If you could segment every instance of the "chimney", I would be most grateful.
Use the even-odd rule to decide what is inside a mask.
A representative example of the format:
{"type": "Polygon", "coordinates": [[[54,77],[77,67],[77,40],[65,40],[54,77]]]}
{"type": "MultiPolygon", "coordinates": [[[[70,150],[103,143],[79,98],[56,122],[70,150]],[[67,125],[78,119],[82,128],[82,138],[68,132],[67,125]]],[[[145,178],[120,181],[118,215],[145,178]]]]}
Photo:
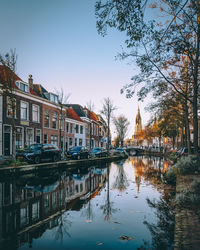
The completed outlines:
{"type": "Polygon", "coordinates": [[[31,74],[30,73],[28,80],[29,86],[32,90],[33,88],[33,79],[31,74]]]}

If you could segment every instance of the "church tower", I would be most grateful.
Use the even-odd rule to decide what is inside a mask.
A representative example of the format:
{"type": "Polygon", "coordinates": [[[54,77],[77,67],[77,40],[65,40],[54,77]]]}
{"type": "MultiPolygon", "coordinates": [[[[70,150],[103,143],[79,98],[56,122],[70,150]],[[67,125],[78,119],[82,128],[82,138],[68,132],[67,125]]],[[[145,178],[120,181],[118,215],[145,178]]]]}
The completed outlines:
{"type": "Polygon", "coordinates": [[[135,122],[135,133],[133,134],[137,135],[139,131],[143,130],[142,129],[142,122],[140,112],[139,106],[138,105],[138,109],[135,122]]]}
{"type": "Polygon", "coordinates": [[[140,141],[141,137],[140,139],[141,134],[140,136],[140,132],[142,129],[142,120],[141,118],[139,106],[138,105],[138,109],[135,122],[135,128],[134,135],[132,137],[132,142],[134,145],[138,145],[140,141]]]}

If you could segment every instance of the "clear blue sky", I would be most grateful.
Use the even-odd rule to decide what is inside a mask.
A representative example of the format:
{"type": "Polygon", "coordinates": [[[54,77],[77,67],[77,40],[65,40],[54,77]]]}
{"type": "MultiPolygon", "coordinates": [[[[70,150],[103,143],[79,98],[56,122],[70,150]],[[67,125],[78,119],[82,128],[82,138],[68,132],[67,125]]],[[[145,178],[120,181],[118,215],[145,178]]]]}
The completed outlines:
{"type": "MultiPolygon", "coordinates": [[[[130,83],[130,79],[136,69],[135,65],[128,65],[123,61],[116,61],[115,57],[120,50],[125,38],[122,33],[115,31],[110,31],[106,37],[102,37],[97,33],[96,26],[96,22],[94,10],[95,0],[1,0],[0,31],[1,29],[0,48],[0,53],[5,53],[15,48],[18,56],[17,67],[17,74],[26,82],[29,74],[33,75],[34,82],[41,84],[50,91],[63,87],[66,93],[71,93],[69,102],[84,105],[90,100],[94,103],[97,114],[102,106],[103,97],[110,97],[118,108],[114,115],[124,114],[129,120],[131,124],[128,136],[130,137],[134,131],[135,119],[138,104],[136,95],[133,99],[126,99],[125,96],[120,94],[120,90],[124,84],[130,83]]],[[[144,110],[145,103],[139,103],[141,111],[143,126],[150,116],[144,110]]]]}

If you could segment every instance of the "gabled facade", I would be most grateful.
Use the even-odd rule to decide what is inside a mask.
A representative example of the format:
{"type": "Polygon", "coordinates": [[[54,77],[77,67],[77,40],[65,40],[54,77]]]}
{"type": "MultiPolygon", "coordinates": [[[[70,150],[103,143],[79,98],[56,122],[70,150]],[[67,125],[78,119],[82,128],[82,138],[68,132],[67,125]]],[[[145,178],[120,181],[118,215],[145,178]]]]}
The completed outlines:
{"type": "Polygon", "coordinates": [[[67,109],[65,121],[66,140],[65,138],[66,144],[66,150],[68,150],[73,147],[76,146],[86,146],[86,125],[83,121],[74,110],[72,107],[68,107],[67,109]]]}
{"type": "MultiPolygon", "coordinates": [[[[8,156],[12,154],[13,147],[12,146],[12,135],[14,132],[14,136],[16,149],[20,149],[24,147],[33,143],[40,143],[42,140],[42,106],[41,102],[37,99],[38,95],[34,91],[32,87],[29,83],[22,81],[17,75],[13,74],[13,79],[15,80],[15,84],[13,94],[15,101],[15,109],[13,115],[13,110],[11,107],[10,97],[5,93],[7,92],[2,93],[1,101],[0,105],[2,110],[1,114],[3,126],[2,127],[2,148],[1,150],[3,155],[8,156]]],[[[2,84],[6,84],[6,80],[5,82],[2,84]]]]}

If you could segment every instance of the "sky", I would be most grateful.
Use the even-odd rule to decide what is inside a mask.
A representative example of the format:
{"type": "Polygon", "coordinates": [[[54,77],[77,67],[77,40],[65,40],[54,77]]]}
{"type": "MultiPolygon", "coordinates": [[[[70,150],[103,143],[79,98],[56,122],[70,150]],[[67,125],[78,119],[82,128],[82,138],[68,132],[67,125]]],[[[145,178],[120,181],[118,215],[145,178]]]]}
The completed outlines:
{"type": "MultiPolygon", "coordinates": [[[[124,61],[116,60],[116,56],[121,50],[121,44],[123,47],[125,38],[124,34],[114,30],[110,30],[107,36],[103,37],[98,34],[96,27],[95,8],[94,10],[95,0],[0,0],[0,28],[1,32],[0,45],[0,53],[4,54],[12,49],[16,49],[17,58],[17,73],[20,78],[27,82],[29,74],[32,74],[34,83],[42,84],[48,91],[53,91],[63,88],[66,94],[70,94],[69,102],[75,104],[85,105],[89,102],[94,103],[94,112],[99,113],[102,107],[103,99],[109,96],[113,101],[114,105],[118,108],[113,115],[118,116],[122,114],[126,116],[130,123],[129,130],[127,136],[130,138],[134,132],[135,120],[139,104],[143,126],[151,116],[143,109],[147,105],[147,101],[138,103],[136,94],[132,99],[127,99],[124,95],[120,94],[120,90],[125,84],[130,83],[130,79],[137,71],[136,65],[132,64],[131,65],[124,61]]],[[[112,124],[112,135],[115,136],[115,129],[112,124]]]]}

